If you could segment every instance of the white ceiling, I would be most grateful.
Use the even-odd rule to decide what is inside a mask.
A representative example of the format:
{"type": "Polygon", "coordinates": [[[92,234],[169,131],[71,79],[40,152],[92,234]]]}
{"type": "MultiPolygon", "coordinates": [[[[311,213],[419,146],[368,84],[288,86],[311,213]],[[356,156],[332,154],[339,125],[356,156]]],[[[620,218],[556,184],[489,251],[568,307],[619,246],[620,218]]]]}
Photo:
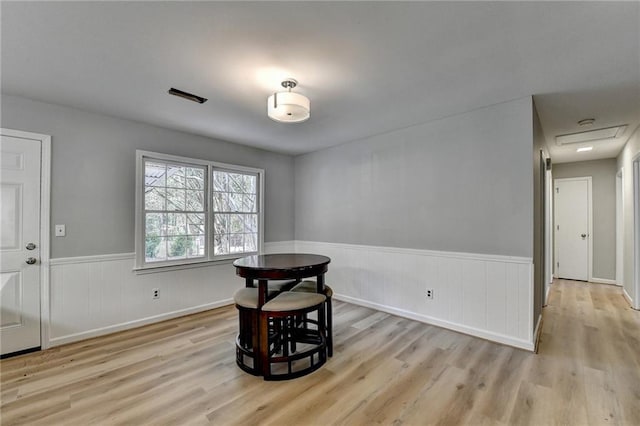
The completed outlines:
{"type": "Polygon", "coordinates": [[[432,2],[1,2],[1,92],[99,112],[281,152],[299,154],[533,94],[554,162],[614,157],[640,121],[640,2],[583,2],[543,3],[529,2],[432,2]],[[306,123],[280,124],[266,118],[266,99],[287,76],[299,80],[297,91],[311,98],[311,118],[306,123]],[[574,148],[556,148],[555,135],[579,131],[577,120],[596,117],[595,128],[629,124],[621,140],[577,156],[574,148]],[[210,99],[201,106],[166,94],[172,86],[210,99]]]}

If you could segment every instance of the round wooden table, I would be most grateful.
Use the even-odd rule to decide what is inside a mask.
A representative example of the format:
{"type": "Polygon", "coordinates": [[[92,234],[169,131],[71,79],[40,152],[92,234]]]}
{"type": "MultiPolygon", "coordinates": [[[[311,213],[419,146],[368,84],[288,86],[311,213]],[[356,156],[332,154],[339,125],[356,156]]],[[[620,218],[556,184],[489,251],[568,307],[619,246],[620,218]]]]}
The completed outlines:
{"type": "MultiPolygon", "coordinates": [[[[246,287],[254,287],[254,280],[258,280],[259,293],[258,312],[267,300],[268,280],[299,280],[316,276],[317,292],[322,294],[324,290],[324,275],[327,271],[331,258],[315,254],[287,253],[284,254],[276,254],[254,255],[238,259],[233,262],[237,275],[244,278],[246,287]]],[[[265,358],[264,353],[268,348],[262,338],[255,340],[259,353],[256,359],[260,360],[265,358]]],[[[252,330],[256,338],[259,334],[259,330],[252,330]]],[[[257,370],[262,371],[261,366],[257,365],[257,370]]]]}
{"type": "Polygon", "coordinates": [[[236,274],[241,277],[245,278],[246,287],[254,287],[254,280],[258,280],[260,291],[260,296],[259,307],[265,303],[267,292],[267,286],[268,280],[300,280],[310,277],[317,277],[318,292],[322,293],[324,286],[324,275],[327,271],[331,259],[325,256],[313,254],[290,254],[270,254],[249,256],[235,260],[233,264],[236,268],[236,274]]]}

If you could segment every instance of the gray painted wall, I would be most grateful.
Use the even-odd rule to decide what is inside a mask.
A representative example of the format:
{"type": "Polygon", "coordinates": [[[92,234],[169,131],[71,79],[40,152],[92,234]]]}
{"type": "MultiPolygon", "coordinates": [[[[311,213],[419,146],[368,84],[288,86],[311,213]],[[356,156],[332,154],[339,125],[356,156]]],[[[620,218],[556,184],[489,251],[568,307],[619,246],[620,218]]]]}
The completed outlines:
{"type": "Polygon", "coordinates": [[[134,252],[135,149],[139,149],[261,168],[265,169],[265,242],[290,240],[294,238],[293,169],[293,157],[126,120],[3,94],[1,101],[1,127],[52,135],[51,224],[67,224],[67,236],[63,238],[52,237],[52,258],[134,252]]]}
{"type": "MultiPolygon", "coordinates": [[[[633,300],[635,309],[640,309],[640,282],[634,284],[634,257],[638,258],[640,254],[635,254],[633,240],[634,229],[633,206],[633,161],[636,156],[640,155],[640,126],[634,132],[620,154],[617,159],[617,170],[623,169],[623,177],[624,181],[623,196],[624,209],[623,214],[623,236],[624,234],[623,249],[624,289],[633,300]]],[[[634,232],[640,232],[639,229],[634,232]]]]}
{"type": "Polygon", "coordinates": [[[616,264],[616,188],[615,190],[617,169],[615,159],[599,160],[569,163],[553,164],[553,179],[592,176],[593,239],[593,277],[614,280],[616,264]]]}
{"type": "Polygon", "coordinates": [[[533,204],[531,162],[532,138],[532,99],[527,97],[454,116],[295,157],[295,235],[297,240],[304,240],[532,257],[533,204]]]}

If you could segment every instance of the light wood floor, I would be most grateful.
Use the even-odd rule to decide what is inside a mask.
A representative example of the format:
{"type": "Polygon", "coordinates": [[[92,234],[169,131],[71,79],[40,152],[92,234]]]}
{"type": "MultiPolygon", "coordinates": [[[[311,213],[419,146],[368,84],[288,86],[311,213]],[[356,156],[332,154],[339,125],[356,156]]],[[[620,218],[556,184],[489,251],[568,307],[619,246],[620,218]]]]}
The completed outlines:
{"type": "Polygon", "coordinates": [[[70,425],[103,424],[192,424],[365,425],[378,424],[503,424],[640,425],[640,313],[629,308],[618,287],[558,280],[552,287],[549,306],[545,308],[539,355],[534,354],[345,303],[334,302],[336,353],[322,369],[308,376],[288,382],[267,382],[238,370],[234,360],[234,339],[237,329],[235,308],[228,307],[1,361],[1,425],[23,424],[70,425]]]}

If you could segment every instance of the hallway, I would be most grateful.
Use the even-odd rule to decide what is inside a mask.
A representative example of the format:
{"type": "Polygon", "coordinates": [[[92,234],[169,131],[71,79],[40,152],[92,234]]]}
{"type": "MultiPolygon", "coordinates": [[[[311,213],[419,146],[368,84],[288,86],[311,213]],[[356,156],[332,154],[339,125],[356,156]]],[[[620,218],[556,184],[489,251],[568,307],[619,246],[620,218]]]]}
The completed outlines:
{"type": "Polygon", "coordinates": [[[551,288],[548,304],[543,310],[543,325],[538,356],[532,360],[527,382],[520,386],[518,403],[522,407],[513,411],[538,420],[530,423],[597,424],[621,424],[640,425],[640,312],[631,309],[622,294],[621,287],[565,280],[555,280],[551,288]]]}

